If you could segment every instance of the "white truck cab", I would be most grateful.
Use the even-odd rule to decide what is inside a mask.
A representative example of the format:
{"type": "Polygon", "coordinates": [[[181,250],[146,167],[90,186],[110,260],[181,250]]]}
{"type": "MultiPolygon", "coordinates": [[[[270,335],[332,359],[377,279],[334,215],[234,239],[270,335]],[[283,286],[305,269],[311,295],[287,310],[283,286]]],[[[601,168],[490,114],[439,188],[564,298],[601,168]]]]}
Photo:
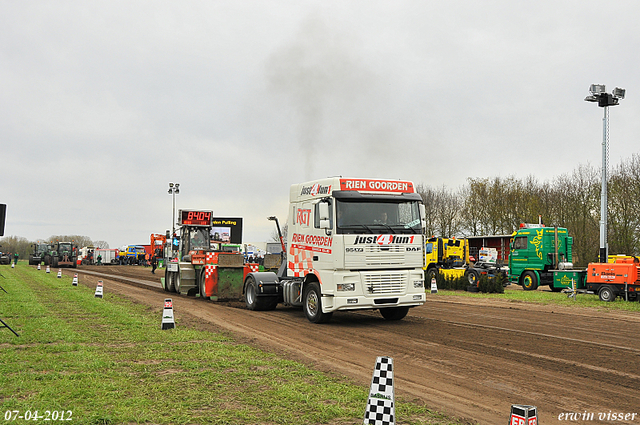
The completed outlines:
{"type": "Polygon", "coordinates": [[[251,309],[272,309],[277,302],[303,307],[308,320],[317,323],[328,321],[335,310],[379,309],[386,320],[399,320],[405,317],[410,307],[422,305],[425,301],[423,265],[424,233],[424,205],[412,182],[395,180],[334,177],[291,186],[286,255],[286,261],[277,276],[273,273],[256,273],[245,280],[247,306],[251,309]]]}

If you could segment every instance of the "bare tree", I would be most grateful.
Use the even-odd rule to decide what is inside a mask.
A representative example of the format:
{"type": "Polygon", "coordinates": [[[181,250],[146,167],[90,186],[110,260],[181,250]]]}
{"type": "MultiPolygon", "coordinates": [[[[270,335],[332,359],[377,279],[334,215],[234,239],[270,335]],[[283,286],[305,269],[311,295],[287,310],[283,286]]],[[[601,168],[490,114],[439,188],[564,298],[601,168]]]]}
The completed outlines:
{"type": "Polygon", "coordinates": [[[622,162],[613,170],[608,185],[609,190],[608,203],[608,234],[610,253],[619,254],[631,254],[638,253],[639,249],[640,213],[640,167],[640,156],[636,154],[629,159],[622,162]]]}

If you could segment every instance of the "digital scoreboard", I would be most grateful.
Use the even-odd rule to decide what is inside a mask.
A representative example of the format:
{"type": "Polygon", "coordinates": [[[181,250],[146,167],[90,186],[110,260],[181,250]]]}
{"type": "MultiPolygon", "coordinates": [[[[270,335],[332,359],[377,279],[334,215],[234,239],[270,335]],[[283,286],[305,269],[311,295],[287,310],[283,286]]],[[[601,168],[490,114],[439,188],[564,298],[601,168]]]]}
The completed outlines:
{"type": "Polygon", "coordinates": [[[178,219],[178,225],[204,226],[211,226],[212,222],[212,211],[203,211],[183,210],[179,210],[178,219]]]}

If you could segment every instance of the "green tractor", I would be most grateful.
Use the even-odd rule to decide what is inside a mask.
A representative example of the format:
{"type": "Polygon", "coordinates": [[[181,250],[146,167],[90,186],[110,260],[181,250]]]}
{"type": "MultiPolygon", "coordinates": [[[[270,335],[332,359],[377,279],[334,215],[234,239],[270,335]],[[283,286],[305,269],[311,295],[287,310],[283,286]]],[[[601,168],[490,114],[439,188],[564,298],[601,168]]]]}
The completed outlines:
{"type": "Polygon", "coordinates": [[[47,254],[49,254],[51,249],[49,244],[43,243],[32,243],[33,252],[29,256],[29,265],[36,265],[40,264],[44,261],[47,254]]]}
{"type": "Polygon", "coordinates": [[[76,268],[77,266],[78,247],[71,242],[56,242],[52,247],[50,254],[51,255],[50,264],[53,268],[66,266],[76,268]]]}

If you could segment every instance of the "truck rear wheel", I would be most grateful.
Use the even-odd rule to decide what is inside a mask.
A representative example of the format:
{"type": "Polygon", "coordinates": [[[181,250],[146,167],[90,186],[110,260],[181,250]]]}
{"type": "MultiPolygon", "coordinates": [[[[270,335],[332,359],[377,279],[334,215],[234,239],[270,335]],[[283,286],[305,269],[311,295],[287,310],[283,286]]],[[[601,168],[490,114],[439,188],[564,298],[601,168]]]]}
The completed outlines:
{"type": "Polygon", "coordinates": [[[609,286],[605,286],[607,285],[601,287],[599,291],[598,290],[599,299],[604,302],[611,302],[615,300],[617,296],[616,292],[609,286]]]}
{"type": "Polygon", "coordinates": [[[332,313],[322,313],[322,304],[320,288],[317,282],[311,282],[304,286],[306,286],[303,299],[303,309],[308,320],[314,323],[326,323],[331,319],[332,313]]]}
{"type": "Polygon", "coordinates": [[[477,287],[480,279],[478,271],[471,269],[465,272],[466,277],[470,286],[472,286],[477,287]]]}
{"type": "Polygon", "coordinates": [[[258,286],[253,276],[249,275],[245,282],[245,303],[248,309],[254,311],[261,311],[272,310],[276,308],[278,301],[277,297],[258,297],[258,286]]]}
{"type": "Polygon", "coordinates": [[[395,321],[402,320],[408,313],[410,307],[390,307],[388,308],[380,308],[380,312],[384,319],[390,321],[395,321]]]}
{"type": "Polygon", "coordinates": [[[521,284],[524,290],[536,290],[538,286],[538,280],[536,274],[532,271],[525,271],[522,276],[521,280],[521,284]]]}

